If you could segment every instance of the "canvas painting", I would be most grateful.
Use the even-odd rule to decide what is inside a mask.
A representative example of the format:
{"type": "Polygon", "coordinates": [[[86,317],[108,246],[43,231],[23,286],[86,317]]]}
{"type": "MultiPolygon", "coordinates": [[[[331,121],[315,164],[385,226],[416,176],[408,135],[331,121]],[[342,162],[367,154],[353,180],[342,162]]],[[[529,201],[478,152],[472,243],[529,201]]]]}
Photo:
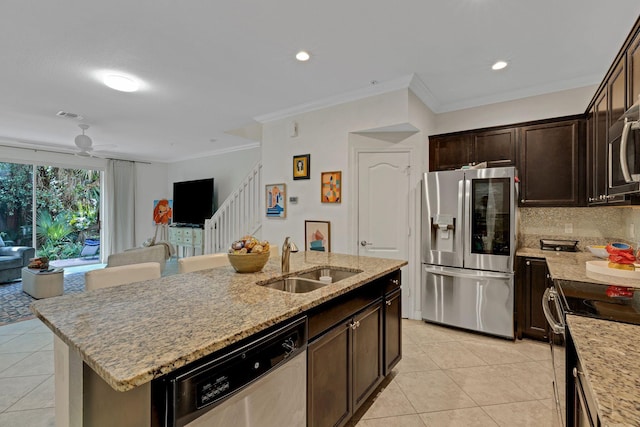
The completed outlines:
{"type": "Polygon", "coordinates": [[[305,220],[305,251],[315,251],[330,252],[330,221],[317,221],[305,220]]]}
{"type": "Polygon", "coordinates": [[[286,184],[282,183],[280,184],[274,184],[266,185],[266,216],[270,218],[286,218],[286,184]]]}
{"type": "Polygon", "coordinates": [[[173,200],[163,199],[154,200],[153,216],[153,225],[166,225],[171,224],[172,220],[173,200]]]}
{"type": "Polygon", "coordinates": [[[330,172],[321,172],[321,202],[326,203],[341,203],[341,192],[342,186],[341,171],[334,171],[330,172]]]}

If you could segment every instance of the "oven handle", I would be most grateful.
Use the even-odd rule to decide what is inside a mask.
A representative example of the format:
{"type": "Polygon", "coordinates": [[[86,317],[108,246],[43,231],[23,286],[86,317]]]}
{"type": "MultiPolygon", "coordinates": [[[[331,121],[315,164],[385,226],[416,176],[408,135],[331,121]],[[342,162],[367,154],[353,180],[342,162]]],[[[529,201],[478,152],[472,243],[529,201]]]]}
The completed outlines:
{"type": "Polygon", "coordinates": [[[633,182],[632,178],[629,171],[627,159],[627,148],[630,130],[632,126],[638,122],[630,121],[626,117],[622,133],[620,147],[620,161],[621,171],[623,175],[626,182],[629,183],[633,182]]]}
{"type": "Polygon", "coordinates": [[[557,294],[553,288],[547,288],[544,292],[542,299],[542,306],[545,318],[546,318],[554,334],[560,335],[564,335],[564,325],[560,322],[553,318],[549,304],[559,296],[557,294]]]}

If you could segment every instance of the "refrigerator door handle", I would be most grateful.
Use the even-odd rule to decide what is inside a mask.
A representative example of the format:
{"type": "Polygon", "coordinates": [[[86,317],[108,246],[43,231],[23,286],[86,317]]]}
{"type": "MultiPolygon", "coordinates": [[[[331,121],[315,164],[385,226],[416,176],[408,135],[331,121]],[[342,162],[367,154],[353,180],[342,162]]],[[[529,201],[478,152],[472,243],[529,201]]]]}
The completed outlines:
{"type": "Polygon", "coordinates": [[[465,210],[466,208],[464,196],[465,182],[464,176],[458,183],[458,221],[457,230],[454,230],[455,236],[455,252],[457,253],[458,263],[457,265],[461,267],[464,266],[464,234],[466,233],[465,214],[465,210]]]}
{"type": "Polygon", "coordinates": [[[424,269],[427,272],[432,274],[456,277],[465,278],[471,278],[480,279],[484,278],[489,279],[509,279],[512,275],[508,273],[493,272],[487,271],[478,271],[468,272],[468,270],[462,270],[453,268],[441,267],[435,267],[425,266],[424,269]]]}

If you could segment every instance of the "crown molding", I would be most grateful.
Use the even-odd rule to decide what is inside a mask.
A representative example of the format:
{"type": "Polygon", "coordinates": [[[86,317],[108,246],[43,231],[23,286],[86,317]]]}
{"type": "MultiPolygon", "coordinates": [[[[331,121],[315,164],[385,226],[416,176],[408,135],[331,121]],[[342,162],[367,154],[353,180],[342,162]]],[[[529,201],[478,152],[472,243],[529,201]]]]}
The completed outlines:
{"type": "Polygon", "coordinates": [[[530,97],[537,96],[599,84],[602,79],[602,75],[591,75],[582,77],[533,86],[508,92],[482,97],[473,98],[439,105],[437,109],[431,109],[435,114],[450,112],[459,110],[521,99],[530,97]]]}
{"type": "Polygon", "coordinates": [[[209,151],[204,152],[200,152],[191,156],[181,157],[177,159],[173,159],[169,162],[165,163],[171,163],[205,157],[221,155],[239,151],[243,151],[261,147],[261,142],[254,142],[227,148],[209,151]]]}
{"type": "Polygon", "coordinates": [[[265,123],[283,119],[293,116],[354,101],[373,96],[409,87],[410,81],[414,76],[413,74],[391,80],[370,85],[366,87],[342,94],[303,104],[271,113],[252,118],[261,123],[265,123]]]}

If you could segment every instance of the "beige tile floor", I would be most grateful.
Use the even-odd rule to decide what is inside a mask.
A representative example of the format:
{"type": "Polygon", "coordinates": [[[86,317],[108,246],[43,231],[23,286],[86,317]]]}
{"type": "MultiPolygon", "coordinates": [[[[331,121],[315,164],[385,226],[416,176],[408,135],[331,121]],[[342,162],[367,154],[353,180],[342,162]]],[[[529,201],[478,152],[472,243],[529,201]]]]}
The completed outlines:
{"type": "MultiPolygon", "coordinates": [[[[556,426],[551,379],[552,375],[549,347],[545,344],[527,340],[512,342],[405,319],[403,323],[403,358],[390,378],[386,380],[358,412],[351,425],[358,427],[418,427],[533,426],[537,427],[556,426]]],[[[40,321],[33,319],[0,327],[0,427],[22,426],[27,427],[54,426],[54,395],[52,334],[40,321]]]]}

